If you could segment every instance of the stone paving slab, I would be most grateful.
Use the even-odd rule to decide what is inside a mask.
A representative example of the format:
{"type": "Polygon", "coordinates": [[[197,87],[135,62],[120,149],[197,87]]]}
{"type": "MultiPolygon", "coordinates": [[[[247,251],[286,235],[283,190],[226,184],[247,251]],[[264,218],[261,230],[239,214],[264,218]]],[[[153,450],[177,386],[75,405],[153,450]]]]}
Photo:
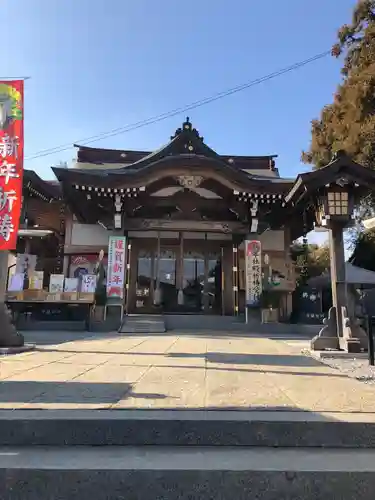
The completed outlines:
{"type": "Polygon", "coordinates": [[[375,450],[331,450],[302,448],[296,449],[245,448],[229,447],[221,448],[213,447],[177,447],[149,446],[135,447],[131,446],[101,447],[96,448],[94,453],[92,447],[74,447],[74,451],[68,447],[21,447],[0,448],[0,469],[8,468],[46,470],[127,470],[215,470],[238,471],[254,470],[259,471],[310,471],[375,472],[375,450]]]}
{"type": "MultiPolygon", "coordinates": [[[[149,336],[109,334],[79,336],[73,341],[71,331],[68,335],[52,333],[38,334],[39,346],[35,351],[0,358],[0,409],[125,409],[198,408],[269,409],[300,410],[314,412],[375,412],[375,392],[372,387],[352,379],[332,368],[301,354],[301,350],[309,340],[289,337],[269,338],[262,335],[245,337],[234,333],[212,332],[149,336]]],[[[30,332],[27,342],[35,341],[30,332]]]]}

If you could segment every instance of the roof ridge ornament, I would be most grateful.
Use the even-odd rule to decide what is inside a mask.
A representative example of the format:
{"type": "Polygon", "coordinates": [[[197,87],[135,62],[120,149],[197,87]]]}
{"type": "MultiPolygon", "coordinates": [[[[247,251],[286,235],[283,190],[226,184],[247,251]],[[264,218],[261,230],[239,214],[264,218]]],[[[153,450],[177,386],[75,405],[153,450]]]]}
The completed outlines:
{"type": "Polygon", "coordinates": [[[341,159],[348,158],[348,156],[345,150],[341,149],[338,149],[338,150],[334,152],[332,157],[332,161],[341,159]]]}
{"type": "Polygon", "coordinates": [[[181,175],[176,178],[177,181],[183,188],[188,189],[195,189],[199,187],[203,181],[204,180],[203,176],[197,175],[181,175]]]}
{"type": "Polygon", "coordinates": [[[200,136],[198,131],[196,130],[198,129],[193,128],[192,124],[188,116],[187,115],[185,122],[183,122],[182,127],[177,128],[174,135],[169,138],[172,140],[184,132],[187,133],[191,133],[203,142],[204,138],[200,136]]]}

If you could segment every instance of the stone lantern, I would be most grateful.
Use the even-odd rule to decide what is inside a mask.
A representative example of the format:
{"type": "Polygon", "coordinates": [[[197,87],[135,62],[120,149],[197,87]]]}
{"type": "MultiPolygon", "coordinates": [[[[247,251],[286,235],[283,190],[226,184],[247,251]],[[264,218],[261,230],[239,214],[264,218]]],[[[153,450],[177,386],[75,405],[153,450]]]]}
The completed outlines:
{"type": "Polygon", "coordinates": [[[320,226],[329,228],[333,225],[337,224],[346,227],[350,224],[353,219],[353,215],[355,195],[354,191],[355,187],[349,183],[348,179],[342,177],[332,184],[329,184],[320,190],[315,200],[315,214],[317,226],[320,226]]]}
{"type": "Polygon", "coordinates": [[[353,214],[355,203],[355,193],[356,185],[347,177],[341,176],[335,182],[327,184],[320,188],[316,196],[314,205],[316,225],[328,229],[330,250],[330,263],[332,294],[332,302],[333,306],[330,310],[325,329],[326,337],[318,336],[314,341],[312,347],[318,350],[325,348],[329,348],[340,349],[340,337],[344,337],[344,327],[345,320],[348,316],[348,311],[344,312],[343,308],[347,308],[347,290],[345,272],[345,259],[343,233],[344,229],[350,225],[354,218],[353,214]]]}
{"type": "Polygon", "coordinates": [[[324,326],[316,337],[312,340],[311,347],[316,350],[333,349],[338,349],[344,345],[349,350],[359,350],[367,347],[367,339],[366,334],[360,327],[358,322],[354,317],[354,311],[349,311],[347,296],[347,289],[345,275],[345,263],[343,230],[353,224],[355,206],[361,199],[375,188],[375,172],[354,162],[344,152],[340,151],[335,154],[331,163],[320,169],[299,175],[290,191],[285,197],[289,210],[289,218],[294,211],[298,219],[300,212],[309,213],[309,222],[314,221],[314,225],[328,229],[330,252],[330,264],[332,291],[332,305],[324,326]],[[346,342],[340,342],[342,337],[346,342]]]}

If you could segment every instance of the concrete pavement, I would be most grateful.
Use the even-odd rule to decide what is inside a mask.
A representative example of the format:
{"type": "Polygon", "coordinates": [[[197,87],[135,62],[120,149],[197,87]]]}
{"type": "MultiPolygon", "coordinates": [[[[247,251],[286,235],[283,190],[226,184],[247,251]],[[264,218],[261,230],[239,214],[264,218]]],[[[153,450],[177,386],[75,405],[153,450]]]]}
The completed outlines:
{"type": "Polygon", "coordinates": [[[38,338],[29,337],[27,341],[38,341],[38,351],[0,358],[0,409],[66,409],[199,408],[268,409],[297,410],[315,412],[375,412],[375,392],[372,388],[312,359],[301,354],[301,349],[308,342],[297,339],[270,339],[263,336],[208,332],[200,334],[168,334],[149,336],[106,334],[91,336],[53,333],[40,333],[38,338]]]}

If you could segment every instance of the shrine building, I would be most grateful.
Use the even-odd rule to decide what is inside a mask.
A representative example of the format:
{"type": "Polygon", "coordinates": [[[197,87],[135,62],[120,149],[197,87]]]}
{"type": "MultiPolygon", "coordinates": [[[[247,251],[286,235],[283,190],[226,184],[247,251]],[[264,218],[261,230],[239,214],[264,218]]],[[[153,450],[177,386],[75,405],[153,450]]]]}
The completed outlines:
{"type": "Polygon", "coordinates": [[[279,319],[289,319],[292,307],[291,295],[295,287],[295,275],[290,253],[291,242],[312,229],[314,216],[307,206],[295,204],[290,194],[295,187],[295,180],[280,177],[276,164],[277,155],[255,156],[240,156],[218,153],[209,146],[188,118],[171,136],[168,143],[156,151],[113,150],[76,145],[77,161],[71,168],[53,167],[57,181],[43,181],[33,172],[25,170],[23,215],[18,251],[37,254],[47,279],[48,273],[64,273],[66,277],[75,277],[82,267],[91,273],[101,249],[107,253],[109,236],[126,236],[127,250],[125,304],[127,313],[154,313],[236,315],[243,313],[249,296],[261,293],[265,278],[277,298],[279,319]],[[252,269],[245,269],[245,241],[260,241],[259,266],[252,269]],[[254,289],[246,291],[246,273],[254,273],[250,280],[254,289]],[[45,232],[43,239],[32,237],[33,232],[45,232]]]}

